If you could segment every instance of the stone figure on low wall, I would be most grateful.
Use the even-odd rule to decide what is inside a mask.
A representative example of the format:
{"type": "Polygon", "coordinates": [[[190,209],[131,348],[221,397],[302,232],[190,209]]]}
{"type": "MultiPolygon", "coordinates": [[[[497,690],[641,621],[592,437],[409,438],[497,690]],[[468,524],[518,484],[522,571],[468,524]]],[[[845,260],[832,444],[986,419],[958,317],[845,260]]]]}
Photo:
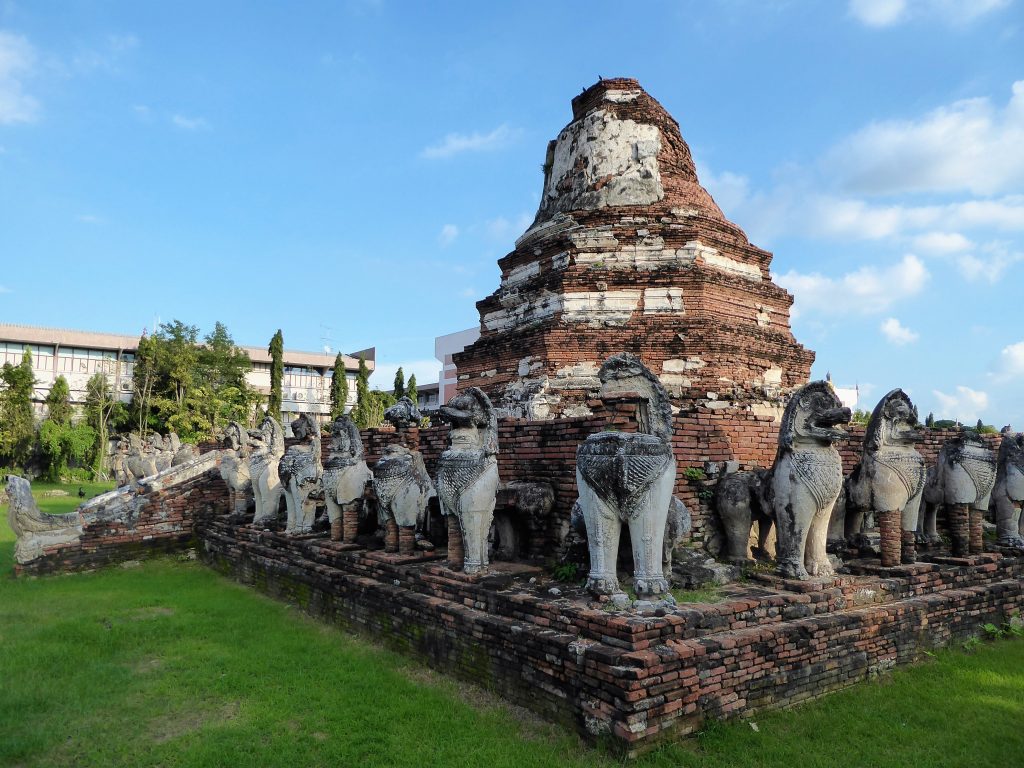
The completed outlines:
{"type": "Polygon", "coordinates": [[[638,596],[658,595],[668,591],[669,585],[663,571],[664,541],[676,474],[676,462],[671,447],[672,415],[668,395],[656,377],[633,355],[622,353],[608,358],[600,369],[601,397],[617,394],[636,393],[645,401],[640,413],[641,432],[629,433],[606,431],[591,435],[577,450],[577,481],[580,510],[586,526],[590,563],[587,588],[597,595],[619,593],[617,574],[618,543],[623,522],[629,526],[634,562],[634,588],[638,596]]]}
{"type": "Polygon", "coordinates": [[[379,522],[387,529],[386,550],[410,554],[415,550],[415,530],[424,524],[429,499],[436,494],[421,453],[399,445],[392,445],[387,448],[373,469],[373,485],[378,501],[379,522]]]}
{"type": "Polygon", "coordinates": [[[41,512],[32,496],[30,483],[26,479],[10,474],[6,478],[6,492],[9,506],[8,513],[9,524],[17,539],[14,552],[15,562],[19,564],[27,563],[41,556],[45,547],[77,541],[82,536],[82,524],[78,512],[57,515],[41,512]]]}
{"type": "Polygon", "coordinates": [[[348,416],[341,415],[331,425],[331,435],[328,448],[328,459],[324,465],[321,483],[323,487],[326,506],[331,527],[331,540],[355,543],[360,509],[366,483],[373,477],[364,460],[364,452],[359,429],[348,416]]]}
{"type": "Polygon", "coordinates": [[[983,517],[988,508],[996,477],[996,456],[974,430],[969,430],[947,440],[940,450],[936,466],[927,472],[918,526],[919,531],[927,541],[938,541],[936,522],[938,507],[943,505],[950,530],[952,554],[957,557],[983,552],[983,517]]]}
{"type": "Polygon", "coordinates": [[[1024,519],[1022,519],[1022,506],[1024,506],[1024,433],[1015,433],[1007,427],[1003,431],[998,457],[995,483],[992,494],[997,528],[997,543],[1002,546],[1024,548],[1024,519]]]}
{"type": "Polygon", "coordinates": [[[841,458],[833,443],[847,437],[847,433],[834,427],[848,423],[851,417],[850,409],[844,408],[828,382],[818,381],[808,384],[796,391],[787,403],[780,426],[777,455],[771,471],[764,477],[762,495],[764,506],[775,519],[777,527],[777,572],[781,577],[803,579],[832,576],[834,572],[826,551],[829,521],[843,483],[841,458]]]}
{"type": "Polygon", "coordinates": [[[384,413],[384,419],[393,425],[397,428],[406,428],[419,425],[422,416],[417,406],[409,397],[404,396],[399,399],[397,403],[386,409],[384,413]]]}
{"type": "Polygon", "coordinates": [[[231,422],[227,427],[224,434],[220,462],[220,474],[228,488],[229,500],[228,510],[232,514],[245,514],[253,497],[249,463],[250,444],[248,432],[237,422],[231,422]]]}
{"type": "Polygon", "coordinates": [[[874,511],[881,537],[881,565],[887,567],[916,562],[915,531],[925,476],[925,461],[913,445],[919,437],[917,410],[902,389],[894,389],[882,398],[873,411],[866,430],[861,461],[855,468],[847,482],[846,514],[844,532],[847,541],[851,543],[861,530],[865,514],[874,511]]]}
{"type": "Polygon", "coordinates": [[[128,485],[132,480],[132,475],[129,470],[126,463],[128,457],[131,449],[131,444],[127,436],[122,436],[117,440],[114,453],[111,458],[111,470],[116,486],[121,487],[128,485]]]}
{"type": "Polygon", "coordinates": [[[279,477],[283,487],[287,510],[286,533],[292,535],[308,534],[312,531],[316,505],[312,495],[319,489],[320,477],[322,473],[320,427],[309,414],[303,413],[290,423],[292,436],[300,441],[288,447],[279,462],[279,477]]]}
{"type": "Polygon", "coordinates": [[[767,542],[774,521],[770,502],[765,496],[770,474],[768,468],[742,472],[734,472],[722,476],[716,487],[714,499],[725,537],[725,558],[731,563],[742,564],[750,559],[750,540],[753,523],[758,522],[758,542],[755,554],[758,559],[768,559],[767,542]]]}
{"type": "Polygon", "coordinates": [[[461,533],[463,548],[463,570],[469,574],[478,573],[488,566],[488,535],[492,521],[499,481],[497,461],[497,422],[495,412],[487,396],[479,388],[473,387],[459,392],[440,409],[440,418],[450,424],[449,439],[450,447],[442,453],[439,460],[436,487],[443,515],[456,518],[461,533]]]}
{"type": "Polygon", "coordinates": [[[283,489],[280,482],[278,465],[285,449],[283,431],[280,424],[268,414],[258,430],[250,430],[249,435],[251,444],[249,467],[255,503],[255,511],[253,525],[257,527],[276,523],[283,489]]]}

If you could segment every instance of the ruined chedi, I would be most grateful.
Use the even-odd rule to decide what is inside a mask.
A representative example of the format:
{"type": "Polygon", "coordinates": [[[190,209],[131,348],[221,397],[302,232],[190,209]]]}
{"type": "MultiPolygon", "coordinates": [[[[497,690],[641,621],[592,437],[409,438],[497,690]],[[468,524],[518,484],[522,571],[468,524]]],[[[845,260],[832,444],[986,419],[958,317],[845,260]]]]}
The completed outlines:
{"type": "Polygon", "coordinates": [[[700,185],[688,147],[675,120],[633,79],[601,80],[572,100],[573,120],[547,148],[541,201],[535,221],[517,241],[515,250],[499,261],[502,274],[500,288],[477,304],[481,319],[481,338],[455,357],[460,376],[459,388],[480,387],[503,415],[542,419],[587,414],[586,402],[599,392],[598,370],[608,355],[624,351],[634,354],[657,376],[676,405],[731,402],[778,413],[781,393],[807,382],[814,354],[795,341],[788,322],[792,296],[770,280],[771,253],[752,246],[741,229],[727,220],[707,191],[700,185]]]}

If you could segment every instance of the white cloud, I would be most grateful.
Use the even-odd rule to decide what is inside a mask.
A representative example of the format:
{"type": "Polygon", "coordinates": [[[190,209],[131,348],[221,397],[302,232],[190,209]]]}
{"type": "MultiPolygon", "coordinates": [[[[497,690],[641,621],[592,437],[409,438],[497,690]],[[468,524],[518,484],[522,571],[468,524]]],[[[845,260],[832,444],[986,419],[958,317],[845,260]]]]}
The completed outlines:
{"type": "Polygon", "coordinates": [[[1024,379],[1024,341],[1020,341],[1003,348],[996,366],[995,378],[1000,381],[1008,381],[1012,379],[1024,379]]]}
{"type": "Polygon", "coordinates": [[[0,294],[12,293],[12,289],[8,287],[3,285],[0,285],[0,294]]]}
{"type": "Polygon", "coordinates": [[[906,0],[850,0],[848,8],[849,14],[861,22],[869,26],[889,26],[901,20],[906,15],[906,0]]]}
{"type": "Polygon", "coordinates": [[[1004,109],[994,108],[988,98],[972,98],[939,107],[917,120],[887,120],[872,123],[838,144],[825,158],[826,168],[838,174],[846,188],[869,194],[884,194],[927,191],[969,191],[976,194],[991,194],[1018,187],[1024,180],[1024,112],[1024,79],[1012,84],[1010,98],[1004,109]]]}
{"type": "Polygon", "coordinates": [[[941,255],[956,253],[972,249],[975,245],[960,233],[930,232],[917,236],[912,240],[915,251],[941,255]]]}
{"type": "Polygon", "coordinates": [[[35,50],[26,38],[0,30],[0,125],[33,122],[37,117],[39,109],[39,102],[24,91],[24,79],[32,74],[36,60],[35,50]]]}
{"type": "Polygon", "coordinates": [[[378,361],[370,380],[370,389],[392,392],[395,374],[401,366],[407,383],[411,375],[415,375],[419,386],[438,382],[441,365],[436,359],[423,360],[401,361],[393,363],[385,363],[378,361]]]}
{"type": "Polygon", "coordinates": [[[849,0],[848,14],[869,27],[886,27],[917,18],[933,18],[954,26],[968,23],[984,15],[1009,5],[1012,0],[849,0]]]}
{"type": "Polygon", "coordinates": [[[172,114],[171,121],[175,126],[184,130],[193,131],[204,130],[210,127],[207,120],[201,117],[192,117],[179,114],[172,114]]]}
{"type": "Polygon", "coordinates": [[[519,131],[511,128],[506,124],[502,124],[488,133],[484,134],[475,132],[471,134],[450,133],[440,142],[425,148],[420,152],[421,157],[428,159],[442,159],[466,152],[490,151],[502,148],[510,143],[519,135],[519,131]]]}
{"type": "Polygon", "coordinates": [[[882,322],[880,326],[880,330],[889,342],[898,346],[902,346],[915,341],[919,338],[919,334],[902,325],[898,319],[893,317],[889,317],[882,322]]]}
{"type": "Polygon", "coordinates": [[[1004,244],[996,242],[987,244],[978,252],[963,255],[956,257],[955,261],[958,268],[965,278],[972,282],[983,280],[991,284],[997,283],[1011,266],[1024,261],[1024,253],[1016,251],[1010,251],[1004,244]]]}
{"type": "Polygon", "coordinates": [[[940,418],[952,418],[966,424],[976,421],[988,407],[989,399],[987,392],[974,390],[965,386],[956,386],[956,394],[949,395],[937,390],[931,392],[939,404],[940,418]]]}
{"type": "Polygon", "coordinates": [[[103,219],[101,217],[91,214],[80,214],[75,217],[77,221],[87,224],[98,224],[103,223],[103,219]]]}
{"type": "Polygon", "coordinates": [[[532,223],[533,217],[524,212],[517,215],[513,221],[503,216],[499,216],[486,222],[485,225],[485,231],[490,238],[497,240],[505,240],[509,238],[518,236],[524,232],[532,223]]]}
{"type": "Polygon", "coordinates": [[[442,228],[440,233],[438,236],[438,242],[443,247],[448,247],[456,240],[459,234],[459,228],[453,224],[445,224],[442,228]]]}
{"type": "Polygon", "coordinates": [[[907,254],[900,262],[885,269],[867,266],[837,278],[824,276],[819,273],[801,274],[794,271],[774,276],[776,282],[791,292],[796,297],[792,315],[812,313],[835,315],[854,314],[872,314],[882,312],[898,302],[920,293],[930,276],[924,264],[915,255],[907,254]]]}
{"type": "Polygon", "coordinates": [[[476,296],[476,291],[473,287],[468,287],[463,289],[460,293],[461,296],[467,298],[472,298],[476,296]]]}

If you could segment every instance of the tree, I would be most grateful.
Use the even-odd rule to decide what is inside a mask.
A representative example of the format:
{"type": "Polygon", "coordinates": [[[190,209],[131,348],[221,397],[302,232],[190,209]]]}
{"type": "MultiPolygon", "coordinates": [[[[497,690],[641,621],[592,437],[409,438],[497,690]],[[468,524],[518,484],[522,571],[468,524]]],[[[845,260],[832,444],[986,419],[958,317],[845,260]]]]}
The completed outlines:
{"type": "Polygon", "coordinates": [[[855,409],[851,417],[851,422],[858,424],[869,424],[871,413],[861,409],[855,409]]]}
{"type": "Polygon", "coordinates": [[[133,385],[132,408],[139,433],[144,439],[151,426],[150,421],[153,393],[158,378],[159,368],[160,345],[157,339],[143,333],[136,352],[133,370],[133,385]]]}
{"type": "Polygon", "coordinates": [[[369,371],[364,357],[360,354],[356,383],[356,389],[357,401],[351,415],[354,422],[361,428],[371,427],[376,404],[370,402],[370,393],[368,381],[369,377],[369,371]]]}
{"type": "Polygon", "coordinates": [[[409,379],[406,388],[405,395],[415,404],[417,403],[418,397],[416,378],[415,374],[412,374],[409,379]]]}
{"type": "Polygon", "coordinates": [[[98,372],[87,381],[85,403],[84,407],[86,422],[93,430],[94,438],[92,449],[92,461],[94,476],[97,480],[106,480],[106,458],[111,422],[117,409],[123,410],[124,406],[113,397],[105,374],[98,372]]]}
{"type": "Polygon", "coordinates": [[[84,462],[94,447],[96,440],[96,433],[88,423],[73,425],[70,421],[61,423],[47,417],[41,424],[39,431],[39,444],[48,461],[47,478],[55,483],[65,478],[71,461],[84,462]]]}
{"type": "Polygon", "coordinates": [[[283,335],[279,328],[269,343],[268,352],[271,357],[271,369],[270,373],[271,383],[271,390],[268,403],[268,413],[277,420],[281,420],[283,371],[283,335]]]}
{"type": "Polygon", "coordinates": [[[930,411],[926,418],[925,422],[925,426],[929,428],[934,428],[935,424],[934,414],[930,411]]]}
{"type": "Polygon", "coordinates": [[[70,423],[72,415],[72,407],[70,399],[70,387],[64,375],[59,375],[55,380],[45,400],[47,408],[47,418],[57,424],[65,425],[70,423]]]}
{"type": "Polygon", "coordinates": [[[216,434],[222,426],[231,421],[249,423],[260,396],[247,384],[246,375],[251,369],[251,361],[247,353],[236,345],[224,324],[216,321],[214,330],[205,337],[204,343],[198,350],[198,370],[196,396],[199,400],[195,404],[202,417],[199,422],[204,437],[216,434]]]}
{"type": "Polygon", "coordinates": [[[395,375],[393,389],[393,394],[396,400],[401,399],[405,394],[405,381],[403,368],[400,366],[397,370],[395,375]]]}
{"type": "Polygon", "coordinates": [[[6,362],[0,370],[0,384],[4,385],[0,393],[0,456],[13,466],[24,468],[31,454],[35,436],[35,426],[32,405],[33,388],[36,382],[33,371],[31,351],[26,348],[21,363],[15,367],[6,362]]]}
{"type": "Polygon", "coordinates": [[[348,396],[348,386],[346,370],[342,354],[338,353],[335,360],[332,372],[332,379],[330,388],[331,420],[335,419],[344,414],[348,396]]]}

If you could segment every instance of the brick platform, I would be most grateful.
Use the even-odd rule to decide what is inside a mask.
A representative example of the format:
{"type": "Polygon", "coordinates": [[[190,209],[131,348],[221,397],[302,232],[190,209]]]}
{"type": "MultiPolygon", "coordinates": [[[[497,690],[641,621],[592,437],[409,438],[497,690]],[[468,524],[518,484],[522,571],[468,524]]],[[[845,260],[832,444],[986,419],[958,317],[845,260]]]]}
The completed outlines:
{"type": "Polygon", "coordinates": [[[375,553],[316,537],[299,540],[230,524],[223,517],[203,516],[195,527],[202,559],[218,570],[333,623],[363,632],[427,659],[434,666],[483,685],[547,717],[572,726],[591,741],[606,736],[624,754],[634,756],[664,739],[692,732],[706,719],[745,715],[761,709],[789,705],[854,683],[897,664],[915,660],[923,651],[974,635],[985,622],[1000,623],[1024,606],[1024,559],[994,554],[888,568],[857,560],[851,565],[856,574],[821,583],[794,582],[763,575],[728,589],[725,599],[713,605],[682,605],[662,616],[640,616],[606,610],[579,591],[558,584],[563,593],[554,597],[540,568],[500,563],[487,575],[470,577],[446,568],[443,553],[428,556],[375,553]]]}

